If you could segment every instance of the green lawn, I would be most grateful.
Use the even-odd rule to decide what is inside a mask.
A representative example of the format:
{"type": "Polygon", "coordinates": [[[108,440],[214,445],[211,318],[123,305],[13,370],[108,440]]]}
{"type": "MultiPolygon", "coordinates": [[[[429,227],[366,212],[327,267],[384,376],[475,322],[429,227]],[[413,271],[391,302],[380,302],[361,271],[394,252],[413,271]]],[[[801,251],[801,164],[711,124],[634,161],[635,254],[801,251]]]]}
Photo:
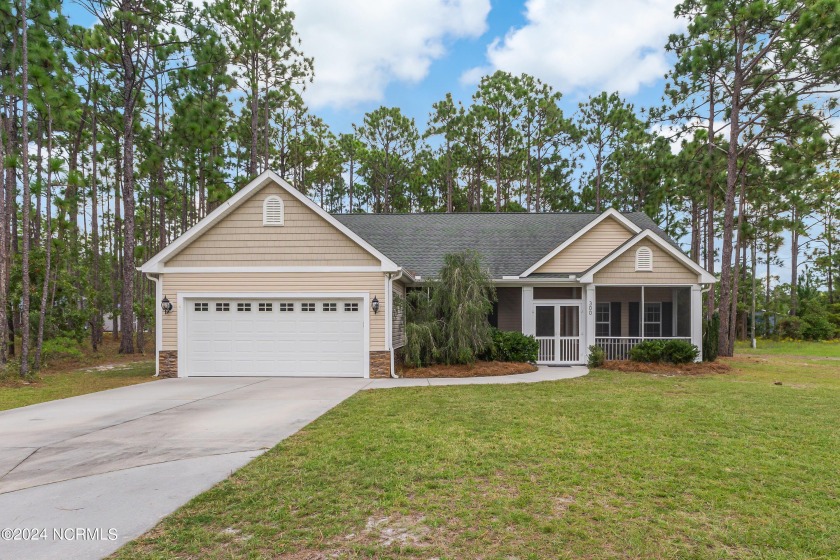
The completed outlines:
{"type": "Polygon", "coordinates": [[[736,354],[765,355],[787,355],[840,358],[840,340],[812,342],[806,341],[778,341],[758,339],[756,349],[751,349],[748,342],[740,343],[739,341],[736,345],[736,354]]]}
{"type": "Polygon", "coordinates": [[[4,410],[52,400],[70,397],[154,380],[155,366],[152,359],[140,362],[113,364],[113,369],[95,369],[100,366],[89,366],[76,370],[55,372],[45,371],[32,383],[23,383],[13,378],[0,381],[0,410],[4,410]]]}
{"type": "Polygon", "coordinates": [[[116,553],[119,558],[573,558],[744,558],[781,559],[840,557],[840,368],[835,360],[768,355],[735,359],[733,374],[704,377],[672,377],[597,371],[576,380],[528,385],[395,389],[360,393],[164,520],[154,531],[116,553]]]}

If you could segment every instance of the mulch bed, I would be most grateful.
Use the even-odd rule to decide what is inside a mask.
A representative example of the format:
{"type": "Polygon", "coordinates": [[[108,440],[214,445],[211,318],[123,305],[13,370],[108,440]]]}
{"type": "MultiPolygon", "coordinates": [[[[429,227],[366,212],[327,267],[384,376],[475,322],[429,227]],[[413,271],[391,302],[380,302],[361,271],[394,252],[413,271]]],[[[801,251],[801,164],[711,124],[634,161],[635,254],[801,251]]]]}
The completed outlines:
{"type": "Polygon", "coordinates": [[[411,378],[457,378],[498,376],[527,373],[537,371],[537,366],[529,363],[486,361],[480,361],[470,365],[439,365],[417,368],[411,368],[404,366],[398,373],[400,377],[411,378]]]}
{"type": "Polygon", "coordinates": [[[601,369],[624,372],[664,374],[671,375],[698,375],[721,374],[731,372],[731,367],[727,364],[720,361],[683,364],[657,363],[637,362],[626,360],[628,361],[606,361],[601,369]]]}

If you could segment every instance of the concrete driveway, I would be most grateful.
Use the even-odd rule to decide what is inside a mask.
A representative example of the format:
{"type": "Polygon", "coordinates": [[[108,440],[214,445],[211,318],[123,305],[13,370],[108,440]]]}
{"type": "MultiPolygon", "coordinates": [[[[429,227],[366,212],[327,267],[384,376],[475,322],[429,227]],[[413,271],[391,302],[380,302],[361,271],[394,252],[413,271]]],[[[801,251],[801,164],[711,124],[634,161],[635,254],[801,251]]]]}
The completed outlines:
{"type": "Polygon", "coordinates": [[[0,540],[0,558],[101,558],[152,527],[162,517],[228,475],[371,382],[361,379],[241,378],[192,378],[163,380],[0,412],[0,528],[47,529],[46,539],[32,542],[0,540]],[[100,529],[101,534],[76,535],[75,528],[100,529]],[[60,529],[62,539],[57,537],[53,530],[60,529]],[[116,538],[107,532],[115,528],[116,538]]]}
{"type": "Polygon", "coordinates": [[[0,559],[99,559],[152,528],[160,519],[361,389],[458,384],[483,384],[537,382],[577,377],[587,373],[586,368],[542,368],[535,373],[504,377],[457,379],[412,379],[196,378],[168,379],[0,412],[0,528],[18,528],[28,540],[6,540],[8,532],[0,533],[0,559]]]}

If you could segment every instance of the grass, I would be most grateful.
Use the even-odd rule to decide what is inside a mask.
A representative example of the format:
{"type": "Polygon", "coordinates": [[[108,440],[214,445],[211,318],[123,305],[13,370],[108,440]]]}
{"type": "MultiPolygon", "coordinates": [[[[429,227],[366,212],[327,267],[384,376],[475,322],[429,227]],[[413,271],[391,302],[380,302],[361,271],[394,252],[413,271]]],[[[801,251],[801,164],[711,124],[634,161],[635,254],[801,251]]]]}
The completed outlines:
{"type": "Polygon", "coordinates": [[[825,341],[793,341],[789,340],[781,341],[777,341],[766,339],[757,339],[757,349],[750,348],[749,342],[738,342],[736,345],[736,354],[764,355],[789,355],[840,358],[840,339],[825,341]]]}
{"type": "Polygon", "coordinates": [[[6,371],[0,378],[0,410],[4,410],[59,399],[140,383],[154,380],[155,366],[148,352],[145,356],[140,355],[124,356],[118,354],[118,344],[108,339],[98,353],[94,353],[88,349],[83,349],[81,355],[52,358],[33,379],[23,380],[18,377],[13,365],[9,364],[6,371]]]}
{"type": "Polygon", "coordinates": [[[583,378],[540,384],[393,389],[359,393],[164,520],[152,532],[118,551],[117,558],[260,558],[309,559],[334,558],[652,558],[730,558],[795,559],[840,557],[840,371],[836,361],[809,356],[795,357],[770,354],[732,358],[733,373],[691,377],[596,371],[583,378]]]}

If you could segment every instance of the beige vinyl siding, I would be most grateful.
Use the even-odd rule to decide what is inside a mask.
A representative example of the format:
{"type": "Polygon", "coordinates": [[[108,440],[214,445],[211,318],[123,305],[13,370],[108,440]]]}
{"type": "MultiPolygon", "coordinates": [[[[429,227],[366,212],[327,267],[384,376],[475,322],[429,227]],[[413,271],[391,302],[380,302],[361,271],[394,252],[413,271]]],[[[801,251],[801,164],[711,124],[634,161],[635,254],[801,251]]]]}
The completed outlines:
{"type": "Polygon", "coordinates": [[[405,330],[404,311],[406,290],[404,285],[399,281],[394,281],[392,288],[392,297],[394,297],[395,305],[393,310],[394,314],[392,318],[392,343],[394,348],[399,348],[405,345],[405,330]]]}
{"type": "Polygon", "coordinates": [[[594,283],[599,284],[642,284],[646,285],[691,284],[699,282],[699,276],[657,245],[647,240],[643,239],[627,249],[617,258],[594,275],[594,283]],[[636,250],[641,246],[645,246],[651,249],[653,257],[653,271],[639,272],[635,271],[636,250]]]}
{"type": "MultiPolygon", "coordinates": [[[[612,335],[625,337],[629,336],[629,302],[641,302],[641,287],[627,287],[596,287],[596,302],[621,303],[621,333],[612,335]]],[[[669,287],[645,287],[645,302],[671,302],[673,298],[673,288],[669,287]]]]}
{"type": "Polygon", "coordinates": [[[386,351],[386,315],[389,311],[383,293],[385,277],[384,273],[373,272],[369,273],[171,273],[161,275],[163,292],[175,306],[172,312],[163,316],[162,335],[162,350],[178,350],[177,329],[178,318],[177,295],[182,292],[258,293],[262,292],[368,292],[370,301],[376,295],[380,301],[380,311],[375,315],[368,307],[370,330],[370,351],[386,351]]]}
{"type": "Polygon", "coordinates": [[[227,216],[189,244],[166,263],[166,267],[229,266],[377,266],[381,262],[317,214],[272,182],[255,193],[227,216]],[[263,226],[263,202],[270,195],[277,195],[284,201],[284,226],[263,226]]]}
{"type": "Polygon", "coordinates": [[[569,273],[582,272],[588,269],[629,239],[633,236],[623,225],[613,218],[607,218],[590,230],[536,270],[535,273],[569,273]]]}

